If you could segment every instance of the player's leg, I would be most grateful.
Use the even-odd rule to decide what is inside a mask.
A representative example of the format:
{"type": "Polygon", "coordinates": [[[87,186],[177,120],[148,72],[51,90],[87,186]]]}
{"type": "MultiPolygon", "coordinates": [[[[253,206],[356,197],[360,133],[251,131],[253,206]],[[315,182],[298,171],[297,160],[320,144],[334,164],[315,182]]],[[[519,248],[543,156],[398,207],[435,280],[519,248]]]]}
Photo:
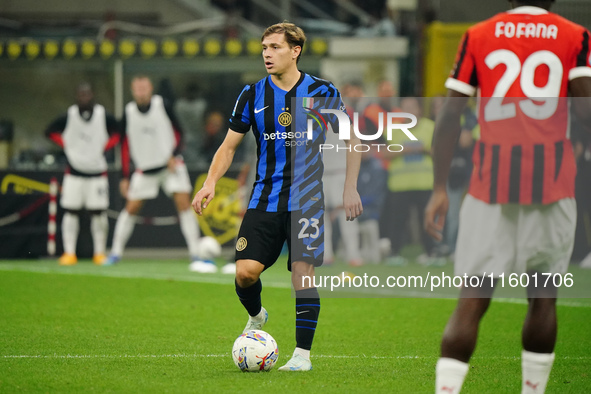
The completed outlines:
{"type": "Polygon", "coordinates": [[[441,357],[436,364],[436,393],[459,393],[468,370],[468,363],[474,351],[477,341],[479,324],[489,306],[493,288],[488,287],[482,288],[465,288],[461,289],[461,295],[455,310],[447,323],[441,343],[441,357]]]}
{"type": "Polygon", "coordinates": [[[528,300],[528,310],[522,332],[522,393],[544,393],[553,364],[557,329],[556,306],[557,290],[553,280],[543,281],[540,279],[548,277],[542,274],[564,275],[567,271],[574,244],[577,213],[575,199],[564,199],[554,203],[541,206],[527,206],[521,207],[518,244],[523,246],[525,266],[520,269],[532,275],[537,272],[537,281],[531,276],[527,290],[528,300]]]}
{"type": "MultiPolygon", "coordinates": [[[[346,221],[346,214],[343,209],[338,212],[337,222],[339,226],[341,237],[343,243],[348,264],[354,266],[359,266],[363,265],[360,250],[360,236],[359,221],[346,221]]],[[[325,244],[326,242],[326,236],[325,238],[325,244]]]]}
{"type": "Polygon", "coordinates": [[[179,160],[174,172],[167,172],[165,177],[163,186],[164,190],[167,194],[172,195],[179,217],[180,227],[188,247],[190,256],[197,260],[199,252],[198,248],[200,233],[196,218],[191,206],[191,201],[190,194],[192,190],[190,179],[186,166],[182,160],[179,160]]]}
{"type": "Polygon", "coordinates": [[[251,330],[260,330],[268,320],[268,316],[267,312],[262,306],[261,294],[262,290],[262,284],[260,279],[260,275],[266,267],[263,264],[257,261],[249,259],[241,259],[236,261],[236,266],[235,289],[240,301],[248,313],[249,319],[243,331],[244,332],[251,330]]]}
{"type": "Polygon", "coordinates": [[[465,200],[460,212],[460,222],[454,274],[458,276],[480,276],[486,274],[487,281],[482,282],[482,287],[463,287],[455,310],[447,323],[441,343],[441,357],[436,364],[436,393],[458,393],[461,389],[463,382],[468,371],[468,364],[477,342],[479,324],[489,305],[496,283],[491,283],[488,276],[491,272],[495,276],[512,271],[516,253],[516,234],[517,228],[515,214],[499,205],[487,204],[468,195],[465,200]]]}
{"type": "Polygon", "coordinates": [[[192,190],[190,179],[187,168],[181,158],[178,158],[174,173],[167,171],[163,180],[163,188],[166,194],[173,198],[179,217],[180,228],[188,247],[190,257],[192,262],[191,269],[197,272],[204,273],[214,273],[218,270],[216,264],[211,260],[205,260],[200,256],[199,245],[200,233],[196,217],[192,208],[190,194],[192,190]]]}
{"type": "Polygon", "coordinates": [[[522,338],[523,349],[522,354],[522,393],[543,393],[547,384],[555,356],[554,351],[557,333],[556,305],[557,289],[551,284],[546,288],[533,286],[534,281],[532,277],[528,283],[532,284],[528,289],[528,310],[523,327],[522,338]]]}
{"type": "Polygon", "coordinates": [[[376,264],[381,261],[380,242],[379,223],[377,219],[369,219],[358,222],[361,241],[361,256],[367,262],[376,264]]]}
{"type": "Polygon", "coordinates": [[[386,260],[386,264],[395,266],[407,264],[407,260],[399,254],[408,238],[406,233],[407,225],[410,213],[410,209],[413,202],[408,196],[409,192],[396,192],[388,191],[383,211],[384,215],[383,218],[385,225],[385,234],[390,241],[391,249],[390,255],[386,260]]]}
{"type": "Polygon", "coordinates": [[[98,265],[104,264],[106,257],[106,246],[108,230],[108,220],[106,211],[109,205],[109,200],[108,177],[105,175],[98,177],[92,177],[87,180],[86,201],[86,208],[91,215],[91,233],[93,240],[93,262],[98,265]]]}
{"type": "Polygon", "coordinates": [[[143,200],[128,200],[126,204],[125,208],[121,211],[117,219],[114,231],[110,257],[105,261],[104,265],[111,265],[119,262],[124,251],[125,246],[132,234],[135,226],[137,214],[140,212],[144,202],[143,200]]]}
{"type": "Polygon", "coordinates": [[[442,357],[451,358],[467,363],[471,357],[476,345],[479,325],[482,318],[489,307],[492,292],[488,287],[483,290],[471,288],[463,288],[461,292],[461,296],[456,307],[445,328],[441,346],[441,353],[442,357]]]}
{"type": "Polygon", "coordinates": [[[249,319],[244,330],[261,329],[268,319],[267,311],[262,306],[261,298],[262,286],[260,275],[265,269],[273,265],[279,256],[287,235],[284,230],[283,213],[261,211],[253,209],[247,209],[239,230],[236,246],[236,271],[235,282],[236,292],[240,301],[248,313],[249,319]]]}
{"type": "Polygon", "coordinates": [[[292,278],[292,283],[296,296],[295,309],[296,317],[295,321],[296,325],[296,347],[291,358],[286,364],[279,368],[280,371],[307,371],[312,369],[310,358],[310,353],[318,321],[320,309],[320,298],[316,287],[311,287],[315,272],[314,265],[303,261],[298,261],[291,264],[292,278]]]}
{"type": "MultiPolygon", "coordinates": [[[[188,193],[184,192],[178,192],[173,194],[173,198],[179,217],[179,222],[181,230],[187,244],[192,261],[201,260],[199,253],[199,245],[200,233],[197,220],[190,204],[190,197],[188,193]]],[[[210,260],[208,263],[215,268],[215,264],[210,260]]]]}
{"type": "Polygon", "coordinates": [[[333,236],[333,223],[331,215],[333,211],[333,209],[329,207],[326,207],[326,213],[327,217],[324,223],[325,239],[325,254],[324,252],[325,265],[329,265],[333,263],[335,258],[333,244],[332,240],[333,236]]]}
{"type": "MultiPolygon", "coordinates": [[[[333,220],[336,221],[341,209],[337,207],[342,206],[342,192],[345,180],[339,173],[331,173],[329,174],[325,172],[323,180],[324,188],[325,214],[326,213],[324,224],[325,237],[324,250],[324,260],[325,266],[334,262],[336,252],[332,241],[333,237],[333,220]]],[[[342,210],[344,216],[344,210],[342,210]]]]}
{"type": "Polygon", "coordinates": [[[181,230],[189,248],[191,256],[198,255],[198,240],[200,237],[200,233],[194,213],[191,208],[190,201],[190,197],[188,193],[174,193],[173,198],[177,211],[179,215],[179,219],[181,230]]]}
{"type": "Polygon", "coordinates": [[[59,260],[59,265],[73,265],[77,263],[76,246],[79,233],[79,217],[80,211],[70,210],[66,209],[62,219],[62,234],[64,253],[59,260]]]}
{"type": "Polygon", "coordinates": [[[60,200],[60,204],[65,211],[62,220],[62,234],[64,253],[59,260],[59,265],[73,265],[77,263],[76,246],[79,233],[79,215],[83,205],[83,178],[65,173],[62,186],[62,195],[60,200]]]}
{"type": "Polygon", "coordinates": [[[156,198],[158,194],[160,185],[159,174],[145,174],[137,171],[132,174],[131,178],[125,207],[118,216],[114,231],[110,255],[103,265],[112,265],[119,262],[123,253],[126,244],[133,232],[138,214],[143,206],[145,200],[156,198]]]}
{"type": "Polygon", "coordinates": [[[310,352],[312,345],[320,311],[320,298],[313,281],[316,266],[320,266],[323,260],[324,240],[324,209],[308,209],[290,213],[288,227],[288,244],[290,255],[288,267],[292,274],[292,285],[295,292],[295,323],[296,347],[291,358],[286,364],[279,368],[280,371],[307,371],[312,369],[310,358],[310,352]]]}
{"type": "Polygon", "coordinates": [[[90,211],[91,217],[91,233],[93,240],[93,262],[98,265],[103,264],[106,259],[106,246],[108,230],[108,223],[107,212],[103,210],[94,210],[90,211]]]}

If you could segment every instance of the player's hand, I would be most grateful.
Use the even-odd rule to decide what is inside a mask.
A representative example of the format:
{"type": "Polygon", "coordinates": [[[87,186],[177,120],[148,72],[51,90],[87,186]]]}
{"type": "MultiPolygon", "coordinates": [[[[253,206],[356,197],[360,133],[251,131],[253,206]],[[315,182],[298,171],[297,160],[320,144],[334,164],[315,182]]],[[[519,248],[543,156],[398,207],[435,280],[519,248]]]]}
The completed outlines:
{"type": "Polygon", "coordinates": [[[173,173],[176,171],[177,161],[177,160],[174,156],[169,159],[167,164],[167,168],[169,172],[173,173]]]}
{"type": "Polygon", "coordinates": [[[343,195],[343,205],[345,210],[347,221],[351,221],[353,220],[362,214],[363,210],[361,199],[356,189],[357,188],[345,188],[343,195]]]}
{"type": "Polygon", "coordinates": [[[127,196],[129,188],[129,183],[130,183],[129,179],[123,178],[125,179],[121,179],[119,186],[119,188],[121,196],[127,199],[127,196]]]}
{"type": "Polygon", "coordinates": [[[434,190],[425,209],[424,220],[424,227],[426,232],[437,241],[441,241],[443,237],[443,231],[445,223],[445,220],[449,205],[447,193],[446,189],[437,189],[439,190],[434,190]]]}
{"type": "Polygon", "coordinates": [[[206,183],[196,194],[191,204],[194,210],[198,215],[202,215],[204,209],[209,205],[210,201],[214,198],[215,194],[215,185],[210,185],[206,183]]]}

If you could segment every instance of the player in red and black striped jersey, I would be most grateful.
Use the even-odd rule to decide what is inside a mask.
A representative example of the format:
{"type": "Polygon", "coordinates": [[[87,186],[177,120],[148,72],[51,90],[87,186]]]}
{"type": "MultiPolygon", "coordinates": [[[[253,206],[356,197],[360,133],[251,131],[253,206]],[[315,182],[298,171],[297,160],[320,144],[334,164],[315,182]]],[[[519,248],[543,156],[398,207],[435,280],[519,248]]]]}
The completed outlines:
{"type": "MultiPolygon", "coordinates": [[[[446,183],[455,145],[460,131],[460,116],[468,98],[479,90],[479,118],[481,137],[474,149],[473,160],[474,165],[469,192],[462,206],[455,264],[456,275],[478,276],[517,273],[540,273],[565,274],[574,242],[576,211],[574,196],[575,162],[568,134],[569,116],[568,95],[574,96],[573,106],[587,123],[591,115],[591,69],[590,34],[586,29],[550,12],[551,0],[512,0],[513,9],[476,25],[467,31],[460,45],[455,67],[446,83],[448,96],[437,122],[433,141],[434,191],[425,213],[425,227],[436,239],[440,239],[447,207],[446,183]]],[[[457,307],[446,327],[441,347],[441,357],[437,365],[436,393],[456,393],[460,391],[476,342],[479,322],[487,310],[494,287],[489,284],[481,288],[463,287],[457,307]]],[[[523,393],[544,393],[553,361],[556,338],[556,287],[533,286],[534,280],[527,289],[529,307],[522,334],[523,393]]]]}
{"type": "Polygon", "coordinates": [[[449,89],[471,96],[479,87],[481,100],[479,117],[481,121],[481,137],[475,148],[474,162],[475,168],[471,181],[470,194],[480,200],[491,203],[547,204],[565,198],[574,197],[574,183],[575,169],[570,142],[567,135],[568,121],[567,100],[556,100],[560,97],[567,97],[569,81],[589,75],[590,36],[586,29],[559,16],[535,7],[528,9],[519,9],[500,14],[473,27],[463,36],[454,71],[446,83],[449,89]],[[538,104],[524,98],[531,97],[542,98],[538,104]]]}
{"type": "Polygon", "coordinates": [[[102,264],[106,258],[105,253],[108,224],[106,213],[109,203],[106,151],[114,147],[121,139],[115,118],[107,113],[102,105],[95,103],[91,85],[85,82],[79,85],[76,92],[76,104],[69,107],[67,113],[53,121],[45,131],[46,136],[64,149],[68,164],[62,185],[60,204],[65,211],[61,224],[64,252],[59,261],[60,265],[73,265],[77,263],[76,247],[79,231],[79,214],[84,208],[91,213],[91,231],[93,239],[94,253],[93,260],[95,264],[102,264]]]}

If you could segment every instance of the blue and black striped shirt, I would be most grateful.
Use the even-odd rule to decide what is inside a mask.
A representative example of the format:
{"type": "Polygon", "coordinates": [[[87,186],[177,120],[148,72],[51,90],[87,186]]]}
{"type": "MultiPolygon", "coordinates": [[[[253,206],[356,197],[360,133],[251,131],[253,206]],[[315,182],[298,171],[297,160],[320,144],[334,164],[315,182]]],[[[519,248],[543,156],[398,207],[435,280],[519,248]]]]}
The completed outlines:
{"type": "Polygon", "coordinates": [[[330,124],[336,133],[338,129],[338,121],[335,115],[323,114],[321,122],[313,122],[313,138],[309,141],[307,132],[310,109],[318,116],[321,108],[345,110],[340,94],[333,84],[302,72],[299,80],[289,92],[281,89],[274,84],[269,76],[252,85],[247,85],[239,96],[230,119],[230,129],[240,133],[246,133],[252,128],[257,144],[257,156],[256,177],[248,208],[271,212],[292,211],[323,206],[322,176],[323,168],[320,146],[325,141],[326,125],[330,124]]]}

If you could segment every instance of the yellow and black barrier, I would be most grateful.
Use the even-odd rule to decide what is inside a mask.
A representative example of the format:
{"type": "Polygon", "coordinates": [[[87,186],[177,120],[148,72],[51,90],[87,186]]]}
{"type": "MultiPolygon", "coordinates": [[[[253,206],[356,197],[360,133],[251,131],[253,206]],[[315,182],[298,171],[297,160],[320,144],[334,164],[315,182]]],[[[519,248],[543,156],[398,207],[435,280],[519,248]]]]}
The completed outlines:
{"type": "MultiPolygon", "coordinates": [[[[259,37],[242,40],[232,38],[223,40],[216,38],[209,38],[199,39],[186,37],[184,38],[125,38],[114,41],[110,40],[99,40],[88,38],[42,39],[26,38],[13,38],[0,40],[0,60],[11,60],[24,59],[28,60],[77,59],[89,60],[94,59],[103,60],[137,58],[141,59],[160,58],[194,58],[199,56],[210,57],[225,56],[229,57],[242,56],[259,56],[262,50],[259,37]]],[[[314,38],[304,50],[316,56],[324,56],[328,51],[328,43],[323,38],[314,38]]]]}

